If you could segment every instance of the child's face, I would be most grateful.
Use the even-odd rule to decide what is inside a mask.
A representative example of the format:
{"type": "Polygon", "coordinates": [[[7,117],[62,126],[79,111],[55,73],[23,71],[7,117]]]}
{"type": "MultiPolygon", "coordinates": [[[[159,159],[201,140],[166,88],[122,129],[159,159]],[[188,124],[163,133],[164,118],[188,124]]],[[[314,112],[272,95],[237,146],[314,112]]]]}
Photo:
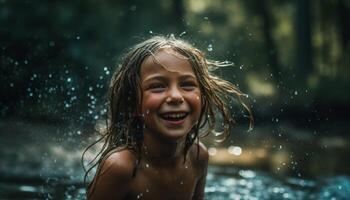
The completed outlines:
{"type": "Polygon", "coordinates": [[[183,138],[198,121],[201,110],[201,94],[199,84],[190,64],[187,60],[181,58],[179,54],[169,49],[163,49],[154,54],[154,56],[150,56],[141,64],[141,84],[143,99],[142,97],[141,108],[146,128],[145,130],[145,134],[156,134],[155,136],[160,136],[165,139],[174,141],[183,138]]]}

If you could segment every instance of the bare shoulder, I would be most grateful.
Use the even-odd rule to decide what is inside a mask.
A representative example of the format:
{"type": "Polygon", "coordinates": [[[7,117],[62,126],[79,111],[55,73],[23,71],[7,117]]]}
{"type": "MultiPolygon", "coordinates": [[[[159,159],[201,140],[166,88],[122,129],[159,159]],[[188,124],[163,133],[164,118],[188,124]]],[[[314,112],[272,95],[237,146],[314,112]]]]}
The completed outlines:
{"type": "Polygon", "coordinates": [[[118,175],[119,173],[123,173],[120,175],[127,175],[131,172],[132,172],[135,165],[136,159],[134,153],[127,149],[125,149],[121,150],[115,151],[107,155],[103,161],[101,163],[101,173],[109,171],[114,174],[118,175]]]}
{"type": "Polygon", "coordinates": [[[126,150],[120,150],[107,154],[100,164],[92,184],[89,190],[89,200],[96,199],[121,199],[125,197],[129,190],[129,185],[131,181],[136,159],[135,155],[129,150],[125,149],[126,150]]]}
{"type": "Polygon", "coordinates": [[[209,154],[207,148],[200,142],[196,143],[194,143],[190,149],[191,155],[193,162],[193,166],[195,167],[197,176],[198,177],[196,185],[194,194],[192,199],[204,199],[204,195],[206,179],[208,166],[209,154]]]}
{"type": "Polygon", "coordinates": [[[194,159],[194,163],[197,165],[202,167],[207,165],[208,163],[209,158],[209,154],[207,149],[203,143],[201,142],[197,142],[199,143],[194,143],[190,149],[191,157],[195,158],[194,159]]]}

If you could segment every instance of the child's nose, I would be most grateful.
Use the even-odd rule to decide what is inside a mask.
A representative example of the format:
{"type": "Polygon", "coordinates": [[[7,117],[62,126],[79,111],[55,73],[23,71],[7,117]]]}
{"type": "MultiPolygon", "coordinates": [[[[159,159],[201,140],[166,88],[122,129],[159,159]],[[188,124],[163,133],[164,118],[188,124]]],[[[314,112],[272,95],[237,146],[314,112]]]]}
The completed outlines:
{"type": "Polygon", "coordinates": [[[169,103],[178,104],[183,102],[184,100],[184,99],[181,92],[178,88],[172,88],[169,92],[168,96],[167,97],[166,102],[169,103]]]}

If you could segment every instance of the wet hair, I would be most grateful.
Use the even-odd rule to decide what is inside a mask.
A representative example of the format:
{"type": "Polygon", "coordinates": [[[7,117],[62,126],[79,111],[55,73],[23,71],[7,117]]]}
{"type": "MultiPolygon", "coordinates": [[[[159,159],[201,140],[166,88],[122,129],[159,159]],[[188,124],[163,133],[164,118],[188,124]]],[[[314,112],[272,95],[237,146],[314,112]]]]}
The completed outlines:
{"type": "MultiPolygon", "coordinates": [[[[237,100],[249,114],[250,118],[250,127],[252,124],[252,116],[249,107],[244,103],[243,99],[246,95],[241,92],[238,88],[231,83],[220,78],[210,72],[219,67],[233,65],[228,62],[220,62],[208,60],[202,52],[184,40],[178,39],[172,36],[155,36],[145,41],[134,46],[130,50],[125,56],[122,63],[112,77],[108,93],[108,110],[105,133],[103,133],[101,138],[86,149],[84,153],[95,144],[103,140],[103,145],[99,153],[92,162],[96,162],[86,172],[84,182],[88,174],[96,165],[100,165],[106,157],[116,150],[123,149],[128,149],[135,153],[137,158],[136,167],[141,159],[143,136],[143,129],[144,125],[141,116],[137,113],[141,113],[139,105],[142,99],[142,95],[140,77],[140,67],[145,59],[156,54],[158,50],[164,49],[168,49],[186,59],[191,65],[200,86],[202,107],[199,119],[198,121],[187,135],[185,140],[184,153],[185,160],[187,152],[191,146],[199,137],[203,137],[214,131],[219,112],[222,118],[223,135],[225,139],[228,136],[234,124],[234,118],[229,109],[233,99],[237,100]]],[[[134,174],[137,172],[135,166],[134,174]]]]}

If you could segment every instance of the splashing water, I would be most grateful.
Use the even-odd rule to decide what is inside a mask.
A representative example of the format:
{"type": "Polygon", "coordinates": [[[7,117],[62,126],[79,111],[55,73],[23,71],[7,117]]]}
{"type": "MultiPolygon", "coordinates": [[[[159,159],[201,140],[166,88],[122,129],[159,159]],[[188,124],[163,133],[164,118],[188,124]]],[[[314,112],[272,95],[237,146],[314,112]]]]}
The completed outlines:
{"type": "MultiPolygon", "coordinates": [[[[80,162],[81,153],[86,145],[81,143],[88,138],[83,138],[85,134],[83,134],[84,130],[78,129],[63,130],[56,127],[41,125],[36,125],[21,123],[12,124],[0,121],[0,129],[3,134],[0,134],[0,156],[2,160],[0,167],[0,199],[41,199],[63,199],[67,200],[72,199],[78,200],[85,199],[85,189],[83,181],[83,172],[80,162]],[[7,137],[14,131],[20,140],[13,137],[7,137]]],[[[275,177],[268,173],[256,170],[246,170],[237,168],[233,166],[215,166],[211,165],[208,170],[207,183],[205,189],[206,199],[224,200],[237,199],[255,199],[259,200],[280,199],[291,199],[296,200],[309,199],[313,200],[346,199],[350,196],[350,177],[342,175],[330,177],[320,177],[317,179],[305,179],[301,177],[275,177]]],[[[227,149],[230,153],[239,155],[243,150],[237,146],[232,146],[227,149]]],[[[210,147],[209,154],[216,154],[216,149],[210,147]]]]}
{"type": "Polygon", "coordinates": [[[207,50],[211,52],[212,50],[213,52],[213,48],[212,44],[209,44],[207,48],[207,50]]]}

